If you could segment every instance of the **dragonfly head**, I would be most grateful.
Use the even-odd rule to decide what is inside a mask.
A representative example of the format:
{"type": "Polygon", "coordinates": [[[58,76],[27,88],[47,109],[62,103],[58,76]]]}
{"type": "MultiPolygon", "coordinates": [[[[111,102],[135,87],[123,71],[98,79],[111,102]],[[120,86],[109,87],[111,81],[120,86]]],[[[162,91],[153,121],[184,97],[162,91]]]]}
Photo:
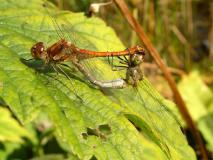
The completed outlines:
{"type": "Polygon", "coordinates": [[[39,42],[34,45],[33,46],[31,49],[31,54],[34,59],[46,60],[47,56],[47,51],[46,53],[45,47],[43,42],[39,42]]]}
{"type": "Polygon", "coordinates": [[[143,62],[145,54],[145,49],[143,47],[137,46],[137,49],[135,54],[130,55],[130,67],[135,67],[139,65],[143,62]]]}

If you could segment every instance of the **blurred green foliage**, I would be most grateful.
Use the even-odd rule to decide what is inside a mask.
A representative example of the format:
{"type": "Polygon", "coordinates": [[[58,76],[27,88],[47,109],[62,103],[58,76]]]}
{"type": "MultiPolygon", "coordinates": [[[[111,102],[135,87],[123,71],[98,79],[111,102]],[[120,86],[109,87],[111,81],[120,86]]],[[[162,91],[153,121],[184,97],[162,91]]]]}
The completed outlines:
{"type": "Polygon", "coordinates": [[[180,91],[183,96],[184,100],[186,103],[193,119],[197,122],[198,127],[204,138],[207,144],[208,149],[212,151],[213,153],[213,124],[212,126],[213,118],[213,93],[204,83],[201,78],[201,76],[198,72],[194,71],[190,75],[183,78],[178,85],[180,91]]]}

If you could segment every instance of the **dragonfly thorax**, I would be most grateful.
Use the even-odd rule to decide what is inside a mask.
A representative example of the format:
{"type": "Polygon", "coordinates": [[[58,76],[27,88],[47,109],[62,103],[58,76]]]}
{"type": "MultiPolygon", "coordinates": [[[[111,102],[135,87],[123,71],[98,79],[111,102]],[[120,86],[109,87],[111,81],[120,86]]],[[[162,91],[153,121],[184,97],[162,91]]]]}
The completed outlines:
{"type": "Polygon", "coordinates": [[[144,55],[146,54],[138,54],[140,53],[132,55],[131,54],[129,61],[127,70],[126,75],[126,79],[127,83],[131,85],[136,86],[139,81],[143,79],[142,64],[144,59],[144,55]]]}
{"type": "Polygon", "coordinates": [[[143,62],[144,58],[144,55],[140,54],[132,54],[134,55],[130,55],[130,58],[128,66],[131,67],[135,67],[139,65],[143,62]]]}
{"type": "Polygon", "coordinates": [[[129,58],[127,62],[126,60],[127,68],[126,77],[126,81],[129,85],[136,86],[137,86],[137,83],[143,79],[142,64],[144,59],[145,53],[145,52],[144,48],[143,48],[139,46],[135,46],[137,47],[136,49],[136,53],[134,54],[129,55],[129,58]]]}
{"type": "Polygon", "coordinates": [[[133,86],[137,86],[137,83],[143,79],[143,76],[142,67],[143,66],[139,65],[134,67],[129,67],[127,70],[126,75],[126,79],[127,83],[133,86]]]}

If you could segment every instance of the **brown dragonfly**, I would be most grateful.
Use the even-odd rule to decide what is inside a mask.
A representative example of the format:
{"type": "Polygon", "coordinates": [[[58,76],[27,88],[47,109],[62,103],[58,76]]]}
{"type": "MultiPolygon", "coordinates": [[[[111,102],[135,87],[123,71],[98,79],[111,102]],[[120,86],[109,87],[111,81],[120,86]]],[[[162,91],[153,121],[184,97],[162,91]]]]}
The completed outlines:
{"type": "Polygon", "coordinates": [[[84,74],[84,75],[90,82],[99,87],[104,88],[123,88],[127,86],[127,84],[136,85],[138,81],[142,79],[142,72],[141,65],[143,61],[145,53],[145,51],[143,47],[137,46],[130,48],[127,49],[123,51],[109,52],[99,52],[82,49],[79,48],[70,42],[65,40],[66,39],[62,39],[51,46],[47,48],[46,49],[43,42],[39,42],[34,45],[31,49],[31,53],[33,58],[42,60],[47,64],[54,64],[61,63],[66,61],[70,61],[75,67],[77,67],[80,72],[84,74]],[[95,57],[118,57],[122,60],[121,63],[125,65],[121,67],[123,67],[127,68],[126,76],[126,80],[121,78],[109,81],[102,81],[98,80],[93,76],[90,73],[87,69],[82,63],[81,65],[81,61],[85,59],[93,58],[95,57]],[[129,56],[129,58],[122,59],[120,56],[129,56]]]}

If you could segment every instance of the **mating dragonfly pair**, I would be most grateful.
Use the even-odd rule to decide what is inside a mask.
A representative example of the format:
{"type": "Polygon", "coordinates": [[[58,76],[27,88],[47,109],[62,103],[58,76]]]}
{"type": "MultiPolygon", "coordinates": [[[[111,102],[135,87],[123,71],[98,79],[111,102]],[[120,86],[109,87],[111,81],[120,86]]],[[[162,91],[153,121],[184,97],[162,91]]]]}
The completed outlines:
{"type": "Polygon", "coordinates": [[[65,39],[61,39],[61,40],[57,42],[51,46],[46,49],[43,42],[39,42],[34,45],[31,49],[31,53],[34,59],[38,59],[42,60],[47,64],[56,64],[61,63],[66,61],[70,61],[75,67],[77,67],[80,72],[84,74],[84,75],[90,82],[99,87],[104,88],[124,88],[128,85],[136,86],[138,82],[138,81],[142,80],[143,76],[142,72],[142,68],[141,66],[144,59],[145,51],[143,47],[137,46],[127,49],[123,51],[113,52],[98,52],[82,49],[79,48],[70,42],[66,41],[65,39]],[[126,78],[124,79],[120,78],[109,81],[102,81],[98,80],[92,75],[90,73],[85,66],[81,64],[81,61],[87,59],[97,57],[115,57],[115,56],[119,58],[120,59],[120,63],[124,65],[122,67],[128,68],[127,69],[126,74],[126,78]],[[125,58],[121,58],[120,56],[125,56],[123,57],[125,58]],[[126,56],[129,58],[124,57],[126,56]]]}

